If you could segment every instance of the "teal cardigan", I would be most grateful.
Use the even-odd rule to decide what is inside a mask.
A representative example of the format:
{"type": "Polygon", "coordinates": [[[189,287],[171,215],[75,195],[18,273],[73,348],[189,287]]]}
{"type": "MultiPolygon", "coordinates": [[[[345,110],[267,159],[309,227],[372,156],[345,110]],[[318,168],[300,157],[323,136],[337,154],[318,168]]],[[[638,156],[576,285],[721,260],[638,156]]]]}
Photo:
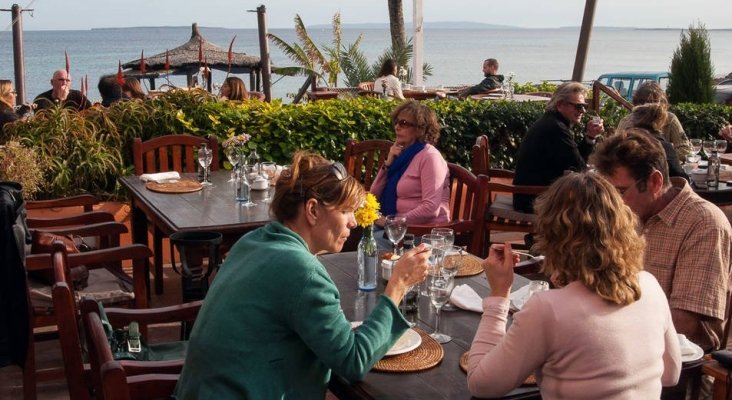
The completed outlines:
{"type": "Polygon", "coordinates": [[[210,288],[191,335],[187,356],[175,393],[177,399],[323,399],[332,372],[352,381],[360,380],[409,327],[390,298],[381,296],[369,318],[355,332],[341,310],[338,290],[323,266],[309,251],[307,245],[299,235],[276,221],[243,236],[232,248],[210,288]]]}

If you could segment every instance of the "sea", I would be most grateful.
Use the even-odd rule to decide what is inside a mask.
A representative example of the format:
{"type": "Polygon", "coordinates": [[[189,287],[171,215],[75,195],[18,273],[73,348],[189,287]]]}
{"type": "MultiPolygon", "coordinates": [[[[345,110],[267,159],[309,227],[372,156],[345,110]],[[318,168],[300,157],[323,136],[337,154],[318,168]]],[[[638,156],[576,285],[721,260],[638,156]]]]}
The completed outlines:
{"type": "MultiPolygon", "coordinates": [[[[473,84],[482,80],[482,60],[495,57],[500,63],[500,73],[513,73],[516,82],[562,81],[571,79],[579,36],[579,27],[569,28],[537,29],[509,28],[469,29],[424,29],[424,61],[432,66],[433,72],[423,84],[427,86],[473,84]]],[[[38,94],[49,89],[52,72],[65,67],[65,50],[69,56],[73,88],[80,89],[82,76],[89,81],[89,97],[93,100],[101,99],[96,88],[100,76],[117,72],[117,64],[139,59],[141,51],[147,56],[165,52],[187,42],[191,35],[191,26],[176,27],[147,27],[52,31],[25,31],[24,35],[26,98],[31,100],[38,94]]],[[[590,81],[603,73],[625,71],[669,71],[672,56],[680,41],[681,29],[596,28],[592,34],[583,80],[590,81]]],[[[250,29],[230,29],[200,26],[201,35],[226,50],[235,35],[234,51],[255,55],[260,55],[257,27],[250,29]]],[[[361,48],[371,64],[390,44],[389,29],[361,29],[344,26],[342,30],[342,43],[347,46],[362,35],[361,48]]],[[[732,30],[708,30],[715,76],[725,76],[732,73],[732,30]]],[[[0,79],[14,79],[12,33],[8,30],[0,32],[0,79]]],[[[273,97],[291,101],[292,96],[305,81],[305,76],[285,77],[273,75],[273,97]]],[[[322,47],[331,45],[333,37],[330,28],[315,28],[307,30],[314,42],[322,47]]],[[[280,67],[296,65],[279,49],[270,42],[270,51],[273,64],[280,67]]],[[[289,43],[296,42],[294,29],[271,29],[272,33],[289,43]]],[[[213,71],[213,83],[220,84],[226,76],[226,71],[213,71]]],[[[170,76],[171,85],[185,86],[185,77],[170,76]]],[[[166,82],[158,79],[158,85],[166,82]]]]}

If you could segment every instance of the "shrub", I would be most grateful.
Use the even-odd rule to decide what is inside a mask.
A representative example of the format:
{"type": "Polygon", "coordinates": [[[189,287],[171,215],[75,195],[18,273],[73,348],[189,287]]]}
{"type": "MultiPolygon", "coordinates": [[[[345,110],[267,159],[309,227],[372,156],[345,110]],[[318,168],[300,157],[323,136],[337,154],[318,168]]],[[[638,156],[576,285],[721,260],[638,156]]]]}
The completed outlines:
{"type": "Polygon", "coordinates": [[[699,23],[697,26],[691,25],[687,31],[682,31],[679,46],[674,52],[671,64],[671,77],[668,89],[669,101],[675,104],[684,102],[697,103],[710,103],[714,100],[713,77],[713,67],[711,61],[711,52],[708,34],[703,24],[699,23]]]}
{"type": "Polygon", "coordinates": [[[0,181],[12,181],[20,183],[22,187],[23,194],[26,199],[33,199],[36,193],[43,189],[44,183],[44,172],[45,164],[39,156],[32,149],[22,145],[16,141],[11,141],[0,147],[0,181]]]}

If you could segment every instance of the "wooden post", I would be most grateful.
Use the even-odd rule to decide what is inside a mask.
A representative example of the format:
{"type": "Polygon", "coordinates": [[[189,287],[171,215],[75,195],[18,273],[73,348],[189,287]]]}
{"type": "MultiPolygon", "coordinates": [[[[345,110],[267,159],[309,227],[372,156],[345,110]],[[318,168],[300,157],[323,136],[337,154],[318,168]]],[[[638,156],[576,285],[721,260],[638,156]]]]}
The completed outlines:
{"type": "Polygon", "coordinates": [[[0,11],[10,11],[12,20],[13,31],[13,53],[14,63],[15,89],[17,93],[16,102],[17,105],[21,105],[26,103],[25,79],[24,62],[23,34],[22,23],[22,11],[33,11],[33,9],[23,9],[17,4],[13,4],[12,9],[1,9],[0,11]]]}
{"type": "Polygon", "coordinates": [[[263,87],[263,91],[265,95],[265,101],[269,102],[272,100],[271,77],[270,55],[267,37],[266,7],[264,5],[260,5],[257,9],[259,37],[260,53],[260,68],[262,72],[263,87]]]}
{"type": "Polygon", "coordinates": [[[572,79],[574,81],[581,82],[583,77],[592,29],[594,21],[594,17],[596,6],[596,0],[585,0],[585,6],[584,13],[577,50],[572,79]]]}

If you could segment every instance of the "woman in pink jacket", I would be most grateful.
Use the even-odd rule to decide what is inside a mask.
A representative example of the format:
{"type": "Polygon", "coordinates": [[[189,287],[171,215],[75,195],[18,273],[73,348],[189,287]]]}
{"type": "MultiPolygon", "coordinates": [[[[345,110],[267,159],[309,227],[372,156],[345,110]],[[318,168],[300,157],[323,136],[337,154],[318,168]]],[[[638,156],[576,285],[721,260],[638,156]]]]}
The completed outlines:
{"type": "MultiPolygon", "coordinates": [[[[414,101],[406,101],[396,108],[391,115],[396,135],[395,143],[391,148],[384,165],[378,173],[371,187],[371,192],[379,199],[383,216],[392,215],[405,216],[408,224],[439,224],[448,222],[449,192],[448,168],[446,162],[440,153],[434,146],[439,140],[440,126],[433,110],[421,103],[414,101]]],[[[384,219],[377,220],[377,225],[383,227],[384,219]]]]}
{"type": "Polygon", "coordinates": [[[514,314],[511,327],[506,331],[515,257],[509,245],[494,245],[483,264],[492,292],[483,302],[483,316],[471,347],[468,363],[468,387],[475,397],[499,397],[520,385],[533,372],[544,399],[659,399],[662,386],[676,385],[681,367],[680,348],[667,300],[656,279],[642,268],[645,243],[636,231],[636,217],[624,203],[617,189],[597,174],[586,172],[566,175],[557,180],[534,204],[537,215],[537,245],[546,257],[543,268],[557,289],[537,293],[531,296],[520,311],[514,314]]]}

